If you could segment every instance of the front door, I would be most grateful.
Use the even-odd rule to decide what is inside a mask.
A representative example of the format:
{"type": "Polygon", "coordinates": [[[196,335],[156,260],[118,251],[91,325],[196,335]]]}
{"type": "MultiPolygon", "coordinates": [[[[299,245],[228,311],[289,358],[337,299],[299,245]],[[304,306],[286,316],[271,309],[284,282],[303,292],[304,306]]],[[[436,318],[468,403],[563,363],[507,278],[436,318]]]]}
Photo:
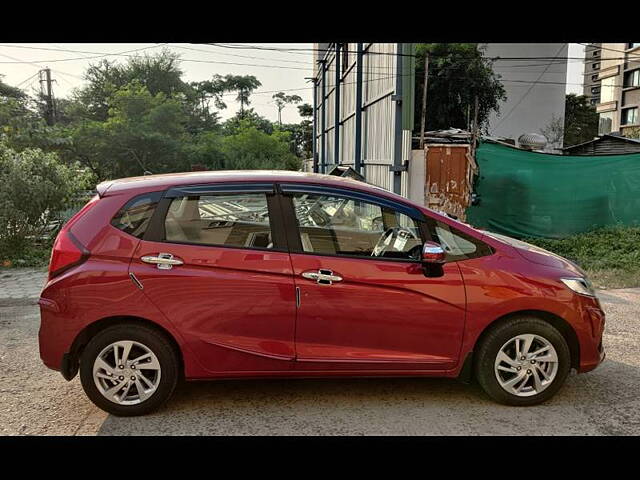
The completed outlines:
{"type": "Polygon", "coordinates": [[[299,292],[296,332],[297,369],[391,369],[395,368],[450,369],[457,363],[465,322],[465,294],[460,271],[455,262],[445,264],[434,276],[426,276],[420,261],[421,247],[429,231],[424,227],[422,213],[408,206],[374,196],[336,189],[330,192],[313,187],[283,185],[285,214],[296,219],[289,222],[297,227],[295,235],[289,237],[294,278],[299,292]]]}
{"type": "Polygon", "coordinates": [[[135,253],[130,269],[143,286],[143,291],[181,333],[204,367],[213,372],[280,370],[290,369],[294,358],[295,294],[291,265],[281,227],[279,207],[271,185],[232,186],[226,185],[217,189],[211,186],[171,189],[160,203],[148,232],[135,253]]]}

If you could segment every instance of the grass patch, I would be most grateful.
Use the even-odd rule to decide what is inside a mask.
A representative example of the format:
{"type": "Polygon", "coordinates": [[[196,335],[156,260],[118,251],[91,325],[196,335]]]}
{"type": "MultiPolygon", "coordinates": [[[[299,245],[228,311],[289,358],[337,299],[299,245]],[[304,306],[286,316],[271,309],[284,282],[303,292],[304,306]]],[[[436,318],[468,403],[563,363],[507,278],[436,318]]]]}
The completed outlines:
{"type": "Polygon", "coordinates": [[[573,261],[585,270],[596,287],[603,289],[634,287],[640,287],[640,227],[628,227],[616,226],[603,228],[588,232],[574,235],[561,239],[524,238],[523,241],[536,245],[573,261]]]}

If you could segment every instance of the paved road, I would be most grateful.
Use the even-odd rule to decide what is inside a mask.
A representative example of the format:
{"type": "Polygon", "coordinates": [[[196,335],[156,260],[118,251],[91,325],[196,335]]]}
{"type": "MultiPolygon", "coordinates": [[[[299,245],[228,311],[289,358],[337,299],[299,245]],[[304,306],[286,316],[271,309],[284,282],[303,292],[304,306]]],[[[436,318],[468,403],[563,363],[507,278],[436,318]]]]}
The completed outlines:
{"type": "MultiPolygon", "coordinates": [[[[286,380],[205,382],[184,384],[162,410],[145,417],[123,419],[108,415],[97,408],[84,396],[78,378],[69,382],[40,363],[37,344],[38,310],[32,296],[8,296],[7,282],[12,283],[12,275],[0,276],[0,434],[15,435],[320,435],[640,435],[640,289],[612,290],[600,294],[608,316],[605,342],[608,358],[596,371],[583,375],[572,374],[559,394],[545,405],[527,408],[506,407],[492,403],[477,386],[466,386],[454,380],[434,379],[286,380]]],[[[31,276],[36,283],[41,281],[42,272],[20,271],[25,283],[20,292],[39,291],[24,278],[31,276]]]]}

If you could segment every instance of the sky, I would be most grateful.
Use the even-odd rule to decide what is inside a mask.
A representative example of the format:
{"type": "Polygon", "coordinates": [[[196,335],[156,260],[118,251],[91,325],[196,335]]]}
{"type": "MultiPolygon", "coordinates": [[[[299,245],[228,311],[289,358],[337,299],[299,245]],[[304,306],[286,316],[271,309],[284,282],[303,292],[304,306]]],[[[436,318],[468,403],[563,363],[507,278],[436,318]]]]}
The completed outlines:
{"type": "MultiPolygon", "coordinates": [[[[297,94],[307,103],[312,103],[312,84],[304,79],[313,75],[312,65],[313,53],[309,51],[284,52],[249,48],[227,48],[204,44],[102,43],[0,43],[0,75],[4,75],[3,82],[13,86],[19,86],[29,92],[34,88],[39,88],[37,72],[42,68],[49,66],[55,81],[53,88],[55,97],[62,98],[68,96],[73,89],[83,85],[82,75],[89,65],[100,61],[99,55],[120,53],[138,49],[140,54],[158,52],[164,47],[181,55],[185,81],[199,81],[210,79],[214,74],[255,75],[262,84],[250,97],[251,106],[259,114],[273,121],[277,121],[277,110],[272,98],[274,91],[296,89],[285,94],[297,94]]],[[[230,93],[225,96],[226,109],[218,112],[223,119],[233,116],[240,107],[234,100],[236,94],[230,93]]],[[[312,49],[312,44],[289,43],[285,44],[224,44],[254,47],[312,49]]],[[[295,106],[286,106],[282,113],[282,123],[298,123],[301,119],[295,106]]],[[[113,56],[102,57],[111,60],[126,61],[127,56],[113,56]]],[[[125,55],[132,55],[137,52],[131,52],[125,55]]]]}
{"type": "MultiPolygon", "coordinates": [[[[181,55],[185,81],[199,81],[209,79],[215,74],[255,75],[262,84],[251,97],[252,106],[257,113],[273,121],[277,120],[277,111],[272,98],[274,91],[289,90],[286,94],[297,94],[307,103],[312,103],[312,85],[305,77],[312,76],[312,44],[297,43],[279,44],[224,44],[228,47],[207,44],[101,43],[10,43],[0,45],[0,75],[4,75],[3,81],[9,85],[18,86],[29,91],[38,87],[37,71],[47,66],[51,69],[55,96],[59,98],[68,96],[74,89],[83,85],[82,75],[87,66],[100,60],[99,55],[110,55],[102,58],[123,61],[136,50],[140,53],[152,53],[167,48],[181,55]],[[310,50],[284,52],[263,49],[272,47],[310,50]],[[128,52],[120,56],[114,54],[128,52]],[[228,48],[231,46],[244,48],[228,48]]],[[[578,60],[568,60],[566,93],[582,94],[582,62],[578,60]]],[[[224,98],[228,108],[219,112],[223,120],[237,113],[239,106],[234,100],[234,94],[230,93],[224,98]]],[[[283,123],[298,123],[300,119],[296,106],[287,106],[282,113],[283,123]]],[[[570,43],[568,57],[583,57],[584,46],[570,43]]]]}

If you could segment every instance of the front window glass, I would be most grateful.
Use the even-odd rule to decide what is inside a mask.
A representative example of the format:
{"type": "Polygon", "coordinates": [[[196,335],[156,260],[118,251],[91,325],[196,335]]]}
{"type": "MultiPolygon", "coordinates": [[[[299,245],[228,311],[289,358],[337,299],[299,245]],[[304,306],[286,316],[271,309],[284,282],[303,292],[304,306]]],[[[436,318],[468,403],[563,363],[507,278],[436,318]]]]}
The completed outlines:
{"type": "Polygon", "coordinates": [[[392,209],[359,200],[335,196],[300,193],[292,196],[303,250],[310,253],[419,260],[421,253],[422,241],[417,221],[392,209]]]}
{"type": "Polygon", "coordinates": [[[235,193],[231,194],[192,196],[174,198],[169,207],[165,221],[165,239],[170,242],[191,243],[215,246],[224,246],[254,248],[273,248],[266,194],[262,193],[235,193]]]}
{"type": "Polygon", "coordinates": [[[475,258],[492,254],[491,248],[483,242],[443,222],[437,221],[430,221],[428,224],[432,240],[440,244],[445,251],[447,261],[454,261],[475,258]]]}

